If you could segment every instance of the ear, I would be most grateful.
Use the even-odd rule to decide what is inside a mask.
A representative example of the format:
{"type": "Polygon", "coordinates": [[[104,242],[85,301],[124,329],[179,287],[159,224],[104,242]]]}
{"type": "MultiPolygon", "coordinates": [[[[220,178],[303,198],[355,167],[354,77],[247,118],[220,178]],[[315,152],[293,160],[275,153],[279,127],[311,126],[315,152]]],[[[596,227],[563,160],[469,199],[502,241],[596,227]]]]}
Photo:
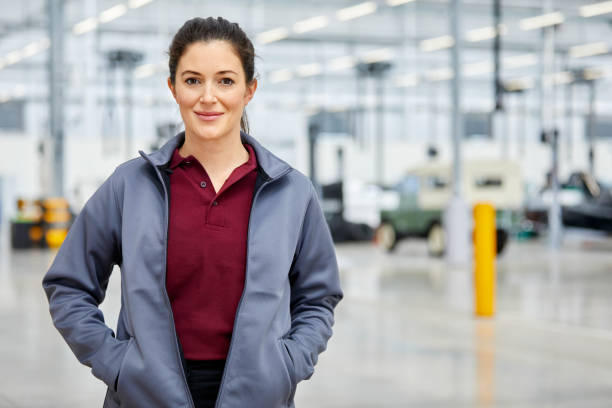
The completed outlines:
{"type": "Polygon", "coordinates": [[[169,76],[167,79],[167,84],[176,102],[176,92],[174,86],[173,87],[171,79],[169,76]]]}
{"type": "Polygon", "coordinates": [[[247,85],[244,97],[244,105],[246,106],[250,101],[253,97],[258,85],[257,79],[254,78],[251,82],[251,83],[247,85]]]}

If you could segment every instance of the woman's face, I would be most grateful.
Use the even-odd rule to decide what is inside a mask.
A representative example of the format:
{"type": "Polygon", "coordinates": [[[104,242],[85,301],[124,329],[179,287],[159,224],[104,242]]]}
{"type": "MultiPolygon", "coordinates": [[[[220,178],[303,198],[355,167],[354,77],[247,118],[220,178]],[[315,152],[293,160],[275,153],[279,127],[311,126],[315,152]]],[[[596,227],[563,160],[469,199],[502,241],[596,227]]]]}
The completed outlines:
{"type": "Polygon", "coordinates": [[[241,61],[231,44],[226,41],[216,40],[207,42],[196,42],[189,45],[178,62],[174,85],[168,80],[168,85],[178,105],[185,125],[186,137],[193,137],[205,140],[211,140],[229,137],[238,137],[240,129],[240,120],[244,109],[253,96],[257,86],[257,82],[254,78],[251,84],[247,84],[241,61]]]}

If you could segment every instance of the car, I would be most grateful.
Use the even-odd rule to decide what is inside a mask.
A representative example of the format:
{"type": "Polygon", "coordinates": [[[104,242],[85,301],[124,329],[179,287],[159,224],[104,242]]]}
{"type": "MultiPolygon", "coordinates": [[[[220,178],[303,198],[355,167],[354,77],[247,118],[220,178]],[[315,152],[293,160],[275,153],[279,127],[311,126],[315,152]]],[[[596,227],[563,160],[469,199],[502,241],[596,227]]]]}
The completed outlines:
{"type": "MultiPolygon", "coordinates": [[[[393,187],[397,197],[393,204],[382,209],[380,216],[381,221],[375,233],[375,241],[387,251],[393,251],[401,240],[408,237],[426,237],[428,252],[433,256],[443,256],[446,246],[443,225],[443,213],[452,195],[451,182],[451,164],[434,162],[412,169],[393,187]]],[[[519,164],[509,160],[466,160],[463,165],[461,181],[463,196],[470,207],[481,202],[491,203],[496,210],[496,224],[497,252],[501,253],[506,245],[510,231],[521,219],[523,199],[523,190],[519,164]]]]}
{"type": "MultiPolygon", "coordinates": [[[[570,174],[566,182],[560,184],[558,194],[558,200],[561,207],[561,214],[563,225],[567,227],[574,227],[601,231],[612,234],[612,191],[609,187],[598,181],[589,173],[578,171],[570,174]]],[[[552,192],[548,184],[527,201],[526,216],[540,230],[546,229],[548,224],[548,213],[552,200],[552,192]]]]}

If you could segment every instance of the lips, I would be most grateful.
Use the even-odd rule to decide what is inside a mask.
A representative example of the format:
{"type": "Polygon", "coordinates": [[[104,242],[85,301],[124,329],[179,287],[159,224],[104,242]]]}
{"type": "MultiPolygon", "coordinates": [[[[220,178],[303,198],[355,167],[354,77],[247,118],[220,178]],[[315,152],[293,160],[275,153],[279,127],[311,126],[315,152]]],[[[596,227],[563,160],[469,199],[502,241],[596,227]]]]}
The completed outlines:
{"type": "Polygon", "coordinates": [[[223,113],[221,112],[194,112],[199,118],[205,121],[211,121],[216,119],[223,115],[223,113]]]}

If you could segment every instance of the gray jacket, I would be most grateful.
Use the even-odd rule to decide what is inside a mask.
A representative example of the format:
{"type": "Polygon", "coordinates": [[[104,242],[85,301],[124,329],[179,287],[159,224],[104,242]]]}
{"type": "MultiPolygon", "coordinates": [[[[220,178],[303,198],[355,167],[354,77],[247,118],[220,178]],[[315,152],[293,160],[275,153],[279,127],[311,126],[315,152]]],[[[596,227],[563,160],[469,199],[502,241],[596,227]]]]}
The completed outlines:
{"type": "MultiPolygon", "coordinates": [[[[169,178],[166,170],[174,149],[184,141],[184,133],[180,133],[159,150],[120,165],[89,200],[77,218],[43,281],[53,322],[80,362],[90,367],[93,374],[108,386],[104,407],[194,407],[184,374],[183,359],[174,325],[173,316],[165,286],[169,197],[169,178]],[[103,301],[111,272],[115,264],[121,268],[121,306],[116,334],[106,325],[98,305],[103,301]]],[[[231,342],[216,407],[255,408],[291,407],[297,383],[312,376],[319,352],[324,350],[332,332],[334,307],[342,298],[333,244],[313,186],[307,178],[273,155],[247,134],[242,134],[243,141],[253,146],[258,162],[258,173],[248,229],[246,276],[244,290],[237,310],[231,342]]]]}

